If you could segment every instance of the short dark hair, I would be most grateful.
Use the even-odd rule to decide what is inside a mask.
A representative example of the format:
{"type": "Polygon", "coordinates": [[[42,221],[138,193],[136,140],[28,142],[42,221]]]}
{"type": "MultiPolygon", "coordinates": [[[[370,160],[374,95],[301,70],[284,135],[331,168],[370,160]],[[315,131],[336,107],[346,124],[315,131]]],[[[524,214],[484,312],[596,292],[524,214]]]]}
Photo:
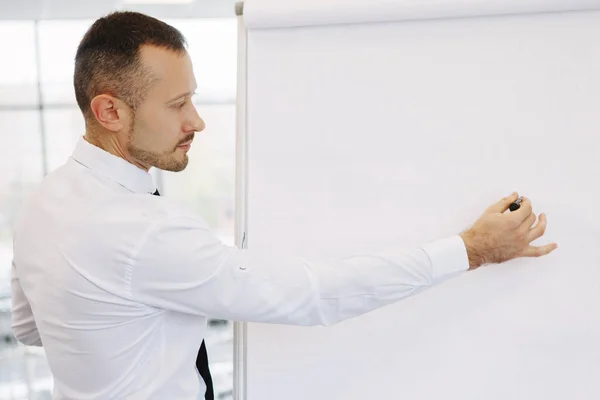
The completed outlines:
{"type": "Polygon", "coordinates": [[[179,30],[155,18],[136,12],[125,11],[112,13],[95,21],[83,37],[78,47],[75,59],[74,86],[77,103],[87,120],[90,116],[90,102],[97,95],[107,93],[122,100],[134,109],[142,102],[152,82],[152,77],[148,70],[141,64],[140,49],[143,45],[151,45],[185,53],[187,44],[185,39],[179,30]]]}

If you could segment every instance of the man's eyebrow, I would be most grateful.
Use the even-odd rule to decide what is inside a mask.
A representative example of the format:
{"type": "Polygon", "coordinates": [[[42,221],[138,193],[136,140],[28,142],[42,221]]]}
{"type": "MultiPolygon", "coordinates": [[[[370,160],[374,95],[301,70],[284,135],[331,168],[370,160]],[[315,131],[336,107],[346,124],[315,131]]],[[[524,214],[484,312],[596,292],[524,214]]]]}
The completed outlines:
{"type": "Polygon", "coordinates": [[[166,102],[169,103],[173,102],[176,100],[185,97],[192,96],[196,94],[196,91],[191,91],[193,92],[187,92],[179,95],[175,97],[166,102]]]}

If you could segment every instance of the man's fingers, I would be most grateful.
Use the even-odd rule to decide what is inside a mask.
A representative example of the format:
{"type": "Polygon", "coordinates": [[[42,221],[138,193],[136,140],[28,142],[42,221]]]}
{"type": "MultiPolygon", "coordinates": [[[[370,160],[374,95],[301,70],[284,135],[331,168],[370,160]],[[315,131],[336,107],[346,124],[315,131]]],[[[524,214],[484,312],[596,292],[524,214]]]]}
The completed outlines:
{"type": "Polygon", "coordinates": [[[522,253],[521,254],[522,257],[540,257],[549,254],[557,248],[557,244],[556,243],[552,243],[544,246],[530,246],[522,253]]]}
{"type": "Polygon", "coordinates": [[[528,236],[531,229],[536,220],[536,216],[534,213],[530,213],[528,217],[522,222],[519,228],[520,231],[528,236]]]}
{"type": "Polygon", "coordinates": [[[503,198],[496,203],[490,206],[487,211],[489,212],[496,213],[503,213],[507,210],[509,209],[510,204],[517,200],[518,198],[518,194],[519,193],[515,192],[508,196],[503,198]]]}
{"type": "Polygon", "coordinates": [[[539,218],[539,220],[536,226],[530,230],[528,235],[527,238],[528,242],[530,243],[544,235],[547,225],[547,220],[545,214],[541,214],[539,218]]]}

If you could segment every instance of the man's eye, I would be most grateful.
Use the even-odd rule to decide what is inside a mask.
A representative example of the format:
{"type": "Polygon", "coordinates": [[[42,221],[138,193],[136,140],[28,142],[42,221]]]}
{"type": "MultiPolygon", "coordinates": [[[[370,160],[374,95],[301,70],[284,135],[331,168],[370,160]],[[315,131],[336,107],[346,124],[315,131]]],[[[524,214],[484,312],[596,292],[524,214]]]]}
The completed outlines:
{"type": "Polygon", "coordinates": [[[187,103],[187,101],[183,101],[185,102],[178,103],[174,105],[175,108],[180,109],[184,107],[187,103]]]}

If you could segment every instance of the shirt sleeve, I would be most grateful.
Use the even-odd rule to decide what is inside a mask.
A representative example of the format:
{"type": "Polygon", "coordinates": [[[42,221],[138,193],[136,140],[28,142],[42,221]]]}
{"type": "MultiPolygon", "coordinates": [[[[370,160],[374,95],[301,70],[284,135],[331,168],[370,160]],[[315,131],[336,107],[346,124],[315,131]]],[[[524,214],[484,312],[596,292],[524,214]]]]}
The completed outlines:
{"type": "Polygon", "coordinates": [[[468,260],[464,243],[458,235],[419,247],[404,249],[395,249],[369,254],[360,254],[332,259],[311,260],[280,254],[274,249],[270,251],[242,250],[222,244],[204,224],[191,218],[174,218],[158,223],[150,229],[139,248],[131,272],[131,292],[134,300],[156,307],[179,312],[231,320],[299,325],[331,325],[395,302],[467,270],[468,260]]]}
{"type": "Polygon", "coordinates": [[[21,287],[14,262],[13,261],[11,272],[12,316],[12,330],[14,335],[17,340],[26,345],[33,346],[42,346],[42,342],[38,331],[30,304],[21,287]]]}

